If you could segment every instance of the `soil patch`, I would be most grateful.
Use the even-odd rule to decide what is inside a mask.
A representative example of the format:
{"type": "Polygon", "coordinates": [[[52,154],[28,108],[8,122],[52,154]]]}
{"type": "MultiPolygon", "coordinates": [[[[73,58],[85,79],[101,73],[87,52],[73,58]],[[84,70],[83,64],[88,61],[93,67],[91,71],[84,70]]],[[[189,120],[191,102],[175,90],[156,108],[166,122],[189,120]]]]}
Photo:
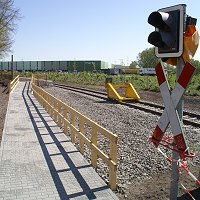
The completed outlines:
{"type": "Polygon", "coordinates": [[[7,108],[9,96],[9,93],[8,95],[6,90],[5,92],[5,88],[0,85],[0,143],[1,143],[3,131],[5,119],[7,108]]]}
{"type": "MultiPolygon", "coordinates": [[[[120,200],[145,200],[149,199],[154,200],[166,200],[170,199],[170,188],[171,172],[172,171],[168,170],[166,172],[158,174],[153,178],[146,180],[139,184],[134,185],[134,184],[130,185],[127,189],[126,194],[124,195],[117,194],[120,200]]],[[[200,189],[190,177],[184,173],[184,176],[180,176],[180,182],[188,189],[195,199],[196,200],[200,200],[200,189]]],[[[179,182],[179,194],[177,200],[190,200],[192,199],[187,192],[183,190],[179,182]]],[[[199,170],[199,167],[190,167],[191,171],[195,174],[198,174],[199,170]]]]}

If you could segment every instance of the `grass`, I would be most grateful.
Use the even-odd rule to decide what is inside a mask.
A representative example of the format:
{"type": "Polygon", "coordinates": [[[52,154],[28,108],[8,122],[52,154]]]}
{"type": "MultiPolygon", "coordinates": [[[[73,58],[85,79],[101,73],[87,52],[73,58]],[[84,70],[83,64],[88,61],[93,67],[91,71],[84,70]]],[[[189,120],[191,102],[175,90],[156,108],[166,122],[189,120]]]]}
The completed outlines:
{"type": "MultiPolygon", "coordinates": [[[[159,91],[159,87],[156,76],[150,76],[130,75],[116,75],[112,76],[104,74],[98,73],[90,73],[86,72],[74,73],[70,73],[56,74],[51,72],[48,74],[48,78],[53,81],[67,83],[75,83],[83,85],[93,85],[104,86],[106,78],[111,77],[112,77],[113,81],[113,84],[123,84],[127,82],[129,82],[133,84],[137,91],[143,90],[154,91],[158,92],[159,91]]],[[[195,75],[192,79],[186,91],[186,95],[195,96],[200,96],[200,75],[195,75]]],[[[171,91],[173,89],[176,83],[176,75],[171,73],[168,77],[168,80],[171,91]]]]}
{"type": "MultiPolygon", "coordinates": [[[[56,82],[69,83],[74,83],[84,85],[89,85],[104,86],[106,78],[111,77],[112,77],[113,81],[113,84],[123,84],[127,82],[129,82],[133,84],[137,91],[143,90],[154,91],[158,92],[159,90],[159,85],[158,85],[156,76],[151,76],[129,75],[113,75],[113,76],[100,73],[81,72],[77,73],[65,73],[47,72],[48,74],[48,79],[49,79],[56,82]]],[[[186,91],[186,95],[195,96],[200,96],[200,74],[198,74],[193,77],[186,91]]],[[[168,80],[171,91],[174,87],[176,82],[176,75],[173,73],[168,75],[168,80]]],[[[17,73],[21,76],[26,77],[31,77],[32,73],[32,72],[24,72],[22,73],[17,73]]],[[[35,73],[42,73],[40,72],[33,72],[35,73]]]]}

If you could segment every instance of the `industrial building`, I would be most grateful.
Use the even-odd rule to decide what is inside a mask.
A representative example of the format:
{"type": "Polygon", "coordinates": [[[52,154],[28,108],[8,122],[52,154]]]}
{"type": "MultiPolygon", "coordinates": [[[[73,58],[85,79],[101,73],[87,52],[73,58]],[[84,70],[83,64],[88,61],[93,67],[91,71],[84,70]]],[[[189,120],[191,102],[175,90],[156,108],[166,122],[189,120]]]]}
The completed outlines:
{"type": "MultiPolygon", "coordinates": [[[[100,71],[104,69],[107,69],[112,68],[112,65],[107,62],[99,60],[86,60],[84,61],[74,60],[72,61],[14,61],[13,64],[13,70],[16,71],[58,71],[60,70],[68,72],[72,72],[77,71],[77,72],[88,71],[100,71]]],[[[10,70],[12,69],[11,62],[12,61],[8,62],[0,62],[0,70],[10,70]]]]}

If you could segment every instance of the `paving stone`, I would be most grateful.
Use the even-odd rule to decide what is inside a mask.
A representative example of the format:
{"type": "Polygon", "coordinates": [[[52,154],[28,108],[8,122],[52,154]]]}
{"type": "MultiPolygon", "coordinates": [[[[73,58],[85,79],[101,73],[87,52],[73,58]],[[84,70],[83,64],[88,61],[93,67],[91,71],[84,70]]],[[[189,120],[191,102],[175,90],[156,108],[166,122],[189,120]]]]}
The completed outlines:
{"type": "Polygon", "coordinates": [[[111,191],[86,160],[77,150],[70,140],[56,124],[41,106],[29,91],[29,83],[20,82],[13,92],[10,94],[7,113],[0,150],[0,199],[6,200],[11,199],[19,200],[27,199],[31,200],[54,199],[78,199],[82,200],[87,199],[104,199],[108,200],[113,199],[118,199],[115,194],[111,191]]]}

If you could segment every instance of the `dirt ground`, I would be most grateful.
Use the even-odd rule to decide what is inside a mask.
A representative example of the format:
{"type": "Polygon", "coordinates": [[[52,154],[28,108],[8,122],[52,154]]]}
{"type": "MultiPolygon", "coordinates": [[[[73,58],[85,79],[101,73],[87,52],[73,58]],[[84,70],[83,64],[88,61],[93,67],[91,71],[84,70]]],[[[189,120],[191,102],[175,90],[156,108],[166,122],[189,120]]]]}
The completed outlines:
{"type": "Polygon", "coordinates": [[[6,92],[5,90],[4,92],[4,88],[2,88],[1,84],[0,86],[0,142],[1,142],[3,130],[5,118],[7,109],[7,105],[9,96],[6,92]]]}
{"type": "MultiPolygon", "coordinates": [[[[171,197],[169,197],[170,191],[170,181],[171,171],[167,171],[164,173],[159,174],[152,179],[147,180],[142,182],[141,184],[135,185],[130,185],[128,189],[127,190],[125,195],[121,195],[117,194],[120,200],[149,200],[147,199],[154,200],[167,200],[171,197]]],[[[185,174],[184,173],[184,177],[188,178],[184,180],[182,179],[184,178],[180,177],[180,182],[188,189],[195,199],[196,200],[200,200],[200,187],[197,187],[193,180],[192,180],[185,174]]],[[[177,200],[190,200],[192,199],[182,188],[180,184],[179,185],[179,194],[177,200]]],[[[190,168],[191,170],[194,174],[198,174],[199,171],[199,167],[192,167],[194,168],[190,168]]]]}

